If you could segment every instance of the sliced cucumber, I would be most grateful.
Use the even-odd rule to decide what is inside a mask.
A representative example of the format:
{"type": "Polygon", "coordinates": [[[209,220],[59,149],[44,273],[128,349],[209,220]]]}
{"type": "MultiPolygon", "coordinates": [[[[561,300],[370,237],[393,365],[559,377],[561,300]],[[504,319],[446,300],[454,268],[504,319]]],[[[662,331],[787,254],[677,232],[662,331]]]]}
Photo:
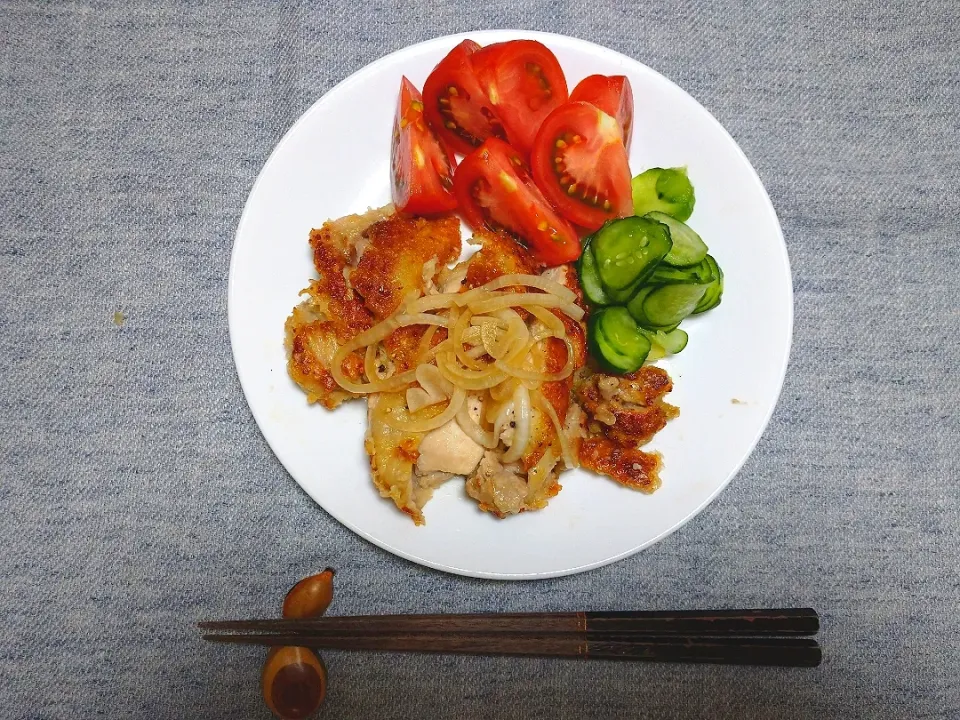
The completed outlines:
{"type": "Polygon", "coordinates": [[[626,305],[628,311],[641,327],[647,328],[653,325],[643,312],[643,304],[646,298],[658,286],[643,286],[626,305]]]}
{"type": "Polygon", "coordinates": [[[610,303],[610,299],[602,287],[596,267],[596,263],[592,248],[588,240],[584,246],[578,265],[578,273],[581,286],[588,301],[596,305],[606,305],[610,303]]]}
{"type": "Polygon", "coordinates": [[[668,331],[660,330],[653,331],[641,327],[640,330],[651,342],[651,351],[647,357],[647,361],[651,361],[659,359],[667,355],[680,353],[685,347],[688,341],[688,336],[686,332],[676,327],[668,331]]]}
{"type": "MultiPolygon", "coordinates": [[[[672,284],[655,287],[645,294],[640,304],[640,311],[631,313],[635,316],[639,314],[643,319],[637,318],[638,322],[648,328],[664,328],[670,326],[674,326],[693,313],[695,309],[707,290],[707,286],[691,284],[672,284]]],[[[630,305],[636,305],[636,299],[630,305]]]]}
{"type": "Polygon", "coordinates": [[[636,294],[639,289],[644,285],[646,278],[638,278],[634,283],[627,288],[620,290],[607,289],[607,295],[610,299],[612,303],[624,304],[630,301],[636,294]]]}
{"type": "Polygon", "coordinates": [[[635,321],[624,307],[609,307],[598,311],[591,316],[588,326],[588,339],[593,355],[605,369],[618,373],[629,373],[641,368],[651,349],[651,342],[640,330],[635,321]]]}
{"type": "Polygon", "coordinates": [[[662,212],[654,211],[644,216],[662,223],[668,227],[672,242],[672,248],[663,259],[663,262],[675,267],[687,267],[696,265],[704,259],[708,252],[708,248],[699,235],[684,223],[662,212]]]}
{"type": "Polygon", "coordinates": [[[703,262],[708,265],[712,279],[707,285],[706,291],[701,299],[697,304],[692,314],[699,314],[707,311],[719,305],[722,297],[723,289],[723,273],[713,256],[707,255],[703,262]]]}
{"type": "Polygon", "coordinates": [[[681,352],[686,346],[689,338],[687,333],[683,329],[676,328],[667,333],[662,333],[662,336],[658,335],[658,339],[660,343],[669,354],[676,354],[681,352]]]}
{"type": "Polygon", "coordinates": [[[622,291],[634,288],[651,274],[672,246],[669,231],[666,226],[654,220],[637,217],[628,217],[608,223],[596,233],[591,241],[598,274],[605,291],[622,291]]]}
{"type": "Polygon", "coordinates": [[[687,220],[693,212],[695,201],[694,189],[688,178],[686,168],[652,168],[632,179],[632,192],[635,215],[642,216],[653,211],[660,211],[681,221],[687,220]]]}
{"type": "Polygon", "coordinates": [[[648,316],[645,311],[645,302],[650,294],[664,287],[670,287],[669,285],[665,286],[644,285],[636,294],[626,306],[631,315],[641,327],[648,330],[652,333],[660,332],[667,333],[676,328],[679,323],[660,324],[648,316]]]}
{"type": "Polygon", "coordinates": [[[699,284],[706,284],[713,280],[712,275],[709,275],[709,268],[707,268],[708,276],[704,279],[701,266],[704,264],[702,262],[694,267],[684,268],[677,268],[661,263],[648,278],[648,282],[652,284],[692,283],[699,284]]]}

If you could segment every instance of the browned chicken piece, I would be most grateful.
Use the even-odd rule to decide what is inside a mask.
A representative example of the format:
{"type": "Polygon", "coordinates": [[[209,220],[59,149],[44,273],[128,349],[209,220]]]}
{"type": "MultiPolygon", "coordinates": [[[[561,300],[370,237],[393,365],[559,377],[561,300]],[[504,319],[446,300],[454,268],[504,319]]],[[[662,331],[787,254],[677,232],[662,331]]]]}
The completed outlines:
{"type": "Polygon", "coordinates": [[[594,429],[599,428],[603,434],[621,445],[633,447],[645,444],[666,425],[667,421],[678,415],[679,410],[663,400],[663,396],[672,390],[672,382],[665,370],[654,366],[645,366],[631,374],[623,376],[596,374],[589,377],[578,388],[577,397],[594,429]]]}
{"type": "Polygon", "coordinates": [[[603,436],[585,438],[580,444],[579,457],[582,467],[610,477],[625,486],[648,493],[655,491],[660,485],[659,472],[661,461],[659,454],[645,452],[638,449],[622,446],[603,436]]]}
{"type": "Polygon", "coordinates": [[[425,501],[414,481],[414,468],[419,456],[419,446],[424,434],[403,432],[387,424],[385,418],[394,413],[399,413],[406,417],[406,402],[403,393],[377,393],[368,397],[368,426],[364,444],[369,457],[373,481],[381,496],[392,500],[400,510],[411,516],[416,524],[424,524],[421,507],[425,501]]]}
{"type": "MultiPolygon", "coordinates": [[[[339,324],[314,304],[314,295],[307,290],[308,299],[294,308],[285,325],[288,356],[288,373],[307,395],[308,403],[319,402],[329,409],[334,409],[355,395],[342,389],[332,376],[329,369],[334,356],[341,346],[342,334],[338,332],[339,324]]],[[[353,353],[345,359],[342,368],[346,376],[354,381],[362,380],[363,360],[358,353],[353,353]]],[[[317,305],[325,305],[322,295],[317,305]]]]}
{"type": "MultiPolygon", "coordinates": [[[[424,335],[427,330],[422,326],[406,326],[396,330],[384,339],[383,344],[385,350],[394,365],[396,373],[403,372],[415,368],[418,360],[424,335]]],[[[448,332],[446,328],[440,327],[433,332],[429,342],[430,347],[435,346],[448,337],[448,332]]]]}
{"type": "MultiPolygon", "coordinates": [[[[382,496],[390,499],[418,525],[424,524],[422,509],[437,487],[454,475],[467,475],[475,469],[483,454],[483,448],[468,437],[454,420],[428,432],[409,432],[396,429],[385,421],[388,416],[404,420],[434,417],[443,410],[443,404],[427,407],[413,414],[409,413],[404,393],[385,393],[371,394],[368,399],[368,425],[365,441],[365,448],[369,456],[373,481],[382,496]]],[[[470,409],[475,420],[479,418],[479,404],[470,409]]]]}
{"type": "Polygon", "coordinates": [[[465,290],[481,286],[503,275],[512,274],[537,274],[541,268],[534,261],[530,252],[525,250],[513,239],[504,234],[482,230],[474,233],[471,243],[481,245],[480,250],[468,260],[468,268],[463,286],[465,290]]]}
{"type": "MultiPolygon", "coordinates": [[[[422,292],[460,252],[459,222],[454,218],[414,219],[394,215],[391,205],[359,215],[353,215],[329,222],[310,232],[310,244],[318,277],[301,293],[306,299],[295,308],[285,324],[289,375],[306,393],[309,402],[319,402],[330,409],[355,396],[339,387],[330,372],[330,362],[341,346],[394,311],[404,297],[412,291],[422,292]],[[357,284],[358,278],[370,297],[364,296],[357,284]]],[[[402,369],[408,369],[415,360],[423,328],[401,328],[384,342],[390,360],[402,369]]],[[[355,381],[363,380],[363,359],[359,352],[347,356],[342,369],[347,377],[355,381]]],[[[445,331],[436,333],[434,344],[445,337],[445,331]]]]}
{"type": "Polygon", "coordinates": [[[667,372],[655,366],[646,366],[631,374],[620,377],[602,374],[591,375],[582,382],[577,391],[577,399],[586,413],[588,436],[581,442],[579,456],[582,466],[609,476],[624,485],[647,492],[653,492],[660,484],[659,476],[660,458],[658,454],[642,452],[637,447],[646,443],[674,417],[678,416],[679,410],[662,399],[673,387],[667,372]]]}
{"type": "Polygon", "coordinates": [[[459,257],[462,249],[459,220],[452,216],[433,219],[394,216],[370,226],[365,234],[368,243],[350,277],[351,285],[363,299],[366,306],[380,320],[392,314],[411,291],[425,292],[428,282],[434,278],[441,267],[453,262],[459,257]],[[433,260],[433,278],[425,278],[424,267],[433,260]]]}
{"type": "MultiPolygon", "coordinates": [[[[466,492],[478,502],[480,508],[503,518],[510,514],[543,508],[561,489],[557,474],[562,467],[562,450],[553,422],[541,408],[531,408],[531,435],[527,448],[517,462],[503,464],[503,451],[486,450],[476,472],[467,477],[466,492]]],[[[481,249],[469,260],[463,290],[479,287],[505,274],[538,274],[541,268],[532,260],[531,254],[505,235],[489,232],[476,233],[472,242],[480,241],[481,249]]],[[[567,344],[558,339],[551,337],[539,345],[526,360],[526,369],[548,373],[560,372],[567,361],[567,344]]],[[[571,413],[570,396],[573,380],[572,376],[563,380],[544,383],[539,390],[553,407],[561,423],[565,423],[571,413]]],[[[574,370],[583,366],[587,354],[583,326],[559,311],[551,311],[562,320],[574,351],[574,370]]],[[[572,266],[563,266],[545,271],[546,277],[579,292],[579,284],[572,266]]],[[[575,452],[580,435],[579,423],[575,423],[575,432],[567,434],[575,452]]],[[[539,327],[539,321],[520,311],[534,328],[539,327]]]]}
{"type": "MultiPolygon", "coordinates": [[[[310,243],[318,276],[301,294],[306,299],[293,310],[286,322],[286,346],[288,354],[288,373],[307,395],[308,402],[318,402],[332,410],[354,395],[341,389],[330,373],[330,364],[340,346],[374,324],[373,316],[348,285],[344,272],[349,266],[351,252],[367,227],[385,217],[393,208],[376,209],[362,215],[353,215],[329,222],[310,232],[310,243]]],[[[344,363],[343,372],[353,380],[361,380],[363,359],[355,352],[344,363]]]]}

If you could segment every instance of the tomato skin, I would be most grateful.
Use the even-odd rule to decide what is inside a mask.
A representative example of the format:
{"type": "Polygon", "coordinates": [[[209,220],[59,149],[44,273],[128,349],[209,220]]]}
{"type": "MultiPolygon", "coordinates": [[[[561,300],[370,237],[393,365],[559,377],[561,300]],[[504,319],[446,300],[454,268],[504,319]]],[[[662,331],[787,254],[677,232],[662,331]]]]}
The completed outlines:
{"type": "Polygon", "coordinates": [[[481,48],[473,40],[465,40],[450,51],[431,72],[424,84],[423,93],[426,118],[443,143],[452,151],[467,154],[489,137],[507,138],[501,121],[474,74],[470,57],[481,48]]]}
{"type": "Polygon", "coordinates": [[[453,190],[454,162],[427,124],[423,112],[424,107],[421,94],[407,78],[402,77],[394,126],[391,154],[392,199],[397,209],[412,214],[435,214],[455,210],[457,203],[453,190]]]}
{"type": "Polygon", "coordinates": [[[627,77],[620,75],[612,76],[592,75],[583,79],[570,94],[570,101],[581,101],[591,103],[609,115],[615,117],[622,129],[625,145],[629,151],[633,130],[634,100],[631,85],[627,77]]]}
{"type": "Polygon", "coordinates": [[[541,192],[566,219],[589,230],[596,230],[607,221],[632,214],[631,179],[628,158],[620,126],[614,118],[591,104],[583,102],[567,102],[549,114],[538,132],[531,157],[533,176],[541,192]]]}
{"type": "Polygon", "coordinates": [[[503,123],[510,144],[528,156],[540,125],[553,109],[566,102],[568,95],[567,83],[562,69],[555,55],[542,43],[531,40],[515,40],[486,46],[470,56],[470,61],[480,85],[503,123]]]}
{"type": "Polygon", "coordinates": [[[461,212],[472,227],[508,232],[516,237],[531,250],[537,259],[546,266],[558,265],[578,259],[580,252],[580,244],[576,230],[554,210],[534,183],[519,152],[498,138],[489,138],[478,148],[464,158],[458,167],[454,179],[454,189],[461,212]]]}

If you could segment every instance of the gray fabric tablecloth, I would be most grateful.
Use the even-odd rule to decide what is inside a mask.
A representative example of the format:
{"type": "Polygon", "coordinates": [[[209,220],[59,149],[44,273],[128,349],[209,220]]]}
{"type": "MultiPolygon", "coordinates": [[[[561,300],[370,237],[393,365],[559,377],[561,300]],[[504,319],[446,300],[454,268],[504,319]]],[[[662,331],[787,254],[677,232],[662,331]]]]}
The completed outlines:
{"type": "Polygon", "coordinates": [[[200,617],[274,615],[289,584],[319,566],[338,566],[338,613],[812,605],[822,611],[825,663],[812,671],[661,666],[450,657],[326,654],[332,677],[325,718],[960,718],[960,494],[958,217],[960,213],[960,11],[953,1],[840,3],[830,0],[690,3],[438,2],[431,8],[381,2],[6,2],[0,10],[0,718],[267,718],[259,696],[260,648],[227,649],[201,643],[191,623],[200,617]],[[757,450],[730,487],[699,517],[665,541],[631,559],[571,578],[529,583],[473,581],[420,568],[363,542],[320,510],[282,469],[252,421],[233,367],[226,324],[226,284],[232,239],[245,198],[270,150],[300,113],[338,80],[387,52],[443,33],[495,27],[540,28],[600,42],[647,63],[690,91],[732,132],[758,170],[779,213],[793,264],[796,304],[795,346],[780,405],[757,450]]]}

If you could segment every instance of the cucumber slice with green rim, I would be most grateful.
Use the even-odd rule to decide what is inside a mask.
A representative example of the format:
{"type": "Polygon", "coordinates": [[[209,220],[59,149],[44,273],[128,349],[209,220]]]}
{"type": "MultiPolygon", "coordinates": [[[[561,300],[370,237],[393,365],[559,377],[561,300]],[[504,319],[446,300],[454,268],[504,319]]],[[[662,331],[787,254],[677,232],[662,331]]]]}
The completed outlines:
{"type": "Polygon", "coordinates": [[[651,344],[648,338],[641,332],[636,323],[624,307],[609,307],[598,311],[591,316],[588,326],[588,340],[593,355],[604,368],[615,373],[629,373],[641,368],[651,349],[651,344]]]}
{"type": "Polygon", "coordinates": [[[634,297],[627,302],[626,307],[628,311],[640,326],[646,328],[650,327],[652,324],[643,311],[643,304],[646,298],[657,286],[645,286],[638,291],[634,297]]]}
{"type": "Polygon", "coordinates": [[[660,211],[681,221],[687,220],[692,213],[695,203],[694,189],[688,178],[686,168],[652,168],[633,178],[631,185],[635,215],[642,216],[653,211],[660,211]]]}
{"type": "Polygon", "coordinates": [[[606,292],[612,303],[624,304],[630,301],[644,284],[645,278],[640,278],[630,286],[622,290],[617,290],[607,289],[606,292]]]}
{"type": "Polygon", "coordinates": [[[675,267],[690,267],[698,264],[707,256],[708,248],[699,235],[684,223],[662,212],[654,211],[644,216],[662,223],[668,227],[672,242],[672,248],[663,259],[663,262],[675,267]]]}
{"type": "Polygon", "coordinates": [[[676,325],[693,312],[703,297],[708,286],[696,284],[672,284],[651,288],[638,304],[636,297],[630,306],[639,305],[639,311],[633,307],[631,314],[644,326],[653,329],[676,325]]]}
{"type": "Polygon", "coordinates": [[[608,305],[611,300],[604,290],[597,272],[595,258],[588,240],[583,248],[581,256],[577,266],[580,284],[588,301],[593,304],[600,305],[608,305]]]}
{"type": "Polygon", "coordinates": [[[688,334],[680,328],[674,328],[668,331],[660,330],[653,331],[641,327],[640,330],[651,342],[651,351],[647,358],[648,361],[655,360],[671,354],[676,354],[680,352],[686,347],[688,340],[688,334]]]}
{"type": "Polygon", "coordinates": [[[648,278],[648,282],[652,284],[663,284],[682,283],[705,284],[711,282],[713,278],[709,268],[702,262],[696,266],[685,268],[677,268],[661,263],[648,278]]]}
{"type": "Polygon", "coordinates": [[[633,288],[649,276],[672,247],[669,231],[665,225],[647,218],[629,217],[610,222],[598,230],[591,241],[598,274],[605,291],[623,291],[633,288]]]}
{"type": "Polygon", "coordinates": [[[663,286],[646,285],[640,289],[634,297],[626,306],[628,311],[641,327],[653,333],[660,332],[668,333],[676,328],[679,322],[662,325],[648,317],[644,309],[647,298],[650,294],[662,287],[670,287],[669,285],[663,286]]]}
{"type": "Polygon", "coordinates": [[[723,272],[713,257],[708,255],[703,262],[709,262],[714,278],[712,282],[707,285],[707,290],[704,295],[698,303],[692,314],[699,314],[707,311],[719,305],[721,301],[723,290],[723,272]]]}
{"type": "Polygon", "coordinates": [[[681,329],[676,328],[667,333],[658,334],[658,341],[670,355],[679,353],[686,347],[689,338],[687,332],[681,329]]]}

